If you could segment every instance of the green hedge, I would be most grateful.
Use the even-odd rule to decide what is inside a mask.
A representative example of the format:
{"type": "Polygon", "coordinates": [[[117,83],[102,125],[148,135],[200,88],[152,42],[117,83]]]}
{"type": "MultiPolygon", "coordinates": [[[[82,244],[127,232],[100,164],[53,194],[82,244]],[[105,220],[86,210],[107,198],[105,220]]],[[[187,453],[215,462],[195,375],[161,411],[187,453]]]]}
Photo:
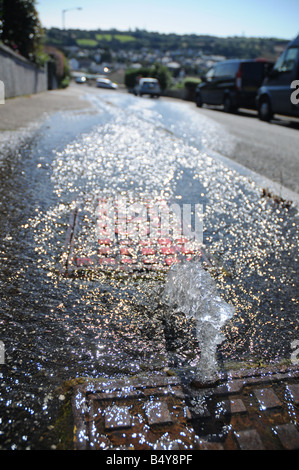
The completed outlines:
{"type": "Polygon", "coordinates": [[[201,79],[197,78],[189,77],[191,78],[186,78],[184,81],[184,87],[186,91],[185,98],[187,100],[194,101],[195,99],[195,94],[197,86],[201,83],[201,79]]]}
{"type": "Polygon", "coordinates": [[[134,69],[127,69],[125,75],[125,84],[127,88],[132,89],[133,89],[137,82],[137,77],[140,76],[145,77],[149,77],[149,69],[142,67],[144,68],[134,69]]]}
{"type": "Polygon", "coordinates": [[[151,67],[142,67],[138,69],[128,69],[125,74],[125,84],[129,89],[133,89],[137,82],[136,81],[137,77],[146,77],[157,78],[160,84],[162,90],[164,90],[170,86],[172,76],[170,72],[166,67],[159,64],[155,64],[151,67]]]}
{"type": "Polygon", "coordinates": [[[183,83],[185,88],[188,90],[195,90],[197,86],[197,85],[201,83],[201,79],[197,78],[192,78],[186,78],[183,83]]]}

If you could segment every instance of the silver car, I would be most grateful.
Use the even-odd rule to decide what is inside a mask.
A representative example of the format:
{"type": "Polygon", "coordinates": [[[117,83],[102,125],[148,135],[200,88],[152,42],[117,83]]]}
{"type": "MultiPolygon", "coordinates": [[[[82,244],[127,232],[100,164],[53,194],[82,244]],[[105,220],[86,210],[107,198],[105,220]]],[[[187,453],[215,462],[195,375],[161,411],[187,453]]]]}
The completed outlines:
{"type": "Polygon", "coordinates": [[[151,96],[152,97],[157,97],[157,98],[161,95],[161,91],[159,83],[157,79],[155,78],[142,78],[138,81],[140,82],[135,86],[134,91],[135,96],[141,96],[146,94],[151,96]]]}
{"type": "Polygon", "coordinates": [[[118,85],[110,80],[111,79],[103,78],[99,78],[96,80],[97,86],[97,87],[102,88],[114,89],[115,91],[118,87],[118,85]]]}

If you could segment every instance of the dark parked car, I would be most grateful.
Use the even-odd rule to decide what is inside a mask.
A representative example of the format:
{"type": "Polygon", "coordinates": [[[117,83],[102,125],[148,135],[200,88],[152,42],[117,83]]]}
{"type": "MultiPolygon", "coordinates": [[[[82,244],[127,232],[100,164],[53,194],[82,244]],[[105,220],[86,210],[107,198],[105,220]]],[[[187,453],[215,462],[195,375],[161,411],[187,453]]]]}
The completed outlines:
{"type": "Polygon", "coordinates": [[[257,106],[260,119],[266,121],[270,121],[276,113],[289,116],[299,117],[299,106],[298,101],[299,93],[295,91],[299,83],[292,87],[293,82],[299,80],[299,36],[294,41],[290,42],[286,49],[278,59],[269,75],[265,80],[258,92],[257,97],[257,106]]]}
{"type": "Polygon", "coordinates": [[[273,63],[265,60],[227,60],[216,64],[208,71],[202,82],[198,86],[196,90],[196,103],[200,108],[204,103],[212,105],[223,105],[226,112],[231,112],[236,110],[240,107],[251,108],[256,108],[256,95],[259,88],[262,84],[268,72],[273,67],[273,63]]]}

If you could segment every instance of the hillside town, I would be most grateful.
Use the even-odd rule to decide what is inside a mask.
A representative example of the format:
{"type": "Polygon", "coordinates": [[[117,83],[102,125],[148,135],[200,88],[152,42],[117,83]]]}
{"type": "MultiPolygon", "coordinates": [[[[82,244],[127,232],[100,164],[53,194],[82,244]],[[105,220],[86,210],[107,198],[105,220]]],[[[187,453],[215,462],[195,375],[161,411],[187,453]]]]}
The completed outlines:
{"type": "Polygon", "coordinates": [[[164,52],[158,49],[153,51],[143,47],[142,51],[128,50],[120,50],[116,52],[112,51],[110,54],[110,60],[101,60],[107,55],[104,49],[98,49],[92,52],[88,49],[83,49],[76,46],[68,46],[64,48],[68,52],[70,68],[72,72],[82,72],[94,74],[102,74],[111,69],[114,71],[124,70],[126,67],[136,69],[153,64],[158,62],[167,67],[175,79],[183,79],[188,74],[200,75],[215,63],[226,59],[226,56],[216,55],[206,55],[201,51],[196,51],[192,49],[185,50],[169,51],[164,52]]]}
{"type": "Polygon", "coordinates": [[[268,39],[239,37],[223,38],[195,35],[184,36],[174,35],[163,35],[140,30],[134,32],[106,31],[100,31],[92,32],[68,30],[64,31],[52,29],[46,31],[45,44],[51,47],[56,47],[64,53],[68,61],[70,70],[75,77],[78,72],[86,74],[102,74],[113,73],[120,85],[123,84],[125,71],[129,69],[138,69],[142,67],[149,67],[155,64],[159,64],[166,67],[171,74],[174,84],[181,82],[187,77],[200,77],[211,67],[218,62],[233,58],[264,58],[275,61],[285,48],[286,41],[273,38],[268,39]]]}

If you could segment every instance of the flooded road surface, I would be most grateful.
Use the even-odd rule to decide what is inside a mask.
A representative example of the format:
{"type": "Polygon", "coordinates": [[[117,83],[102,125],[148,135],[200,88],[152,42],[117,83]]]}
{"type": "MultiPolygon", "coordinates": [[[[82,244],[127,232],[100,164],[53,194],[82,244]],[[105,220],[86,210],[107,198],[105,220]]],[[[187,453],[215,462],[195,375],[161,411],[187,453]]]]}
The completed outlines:
{"type": "MultiPolygon", "coordinates": [[[[65,398],[60,388],[67,381],[81,377],[103,378],[132,376],[170,368],[188,378],[196,370],[200,357],[194,322],[179,311],[171,311],[161,304],[161,294],[165,280],[165,276],[114,275],[62,276],[60,268],[70,215],[79,201],[121,195],[150,200],[158,198],[179,204],[203,205],[203,248],[213,267],[212,273],[222,298],[234,307],[234,314],[223,328],[223,341],[218,347],[219,363],[231,365],[240,362],[264,364],[290,361],[293,341],[298,340],[298,309],[297,286],[298,240],[296,208],[263,196],[261,187],[210,156],[220,140],[227,151],[232,142],[221,126],[192,111],[181,103],[136,98],[130,95],[109,93],[93,94],[88,97],[97,109],[96,113],[60,113],[48,119],[27,144],[1,161],[0,214],[1,290],[1,340],[5,350],[5,361],[1,366],[0,437],[1,447],[6,449],[47,448],[57,445],[50,432],[57,426],[57,417],[65,398]]],[[[77,234],[83,241],[89,238],[89,220],[85,220],[85,232],[77,234]]]]}

